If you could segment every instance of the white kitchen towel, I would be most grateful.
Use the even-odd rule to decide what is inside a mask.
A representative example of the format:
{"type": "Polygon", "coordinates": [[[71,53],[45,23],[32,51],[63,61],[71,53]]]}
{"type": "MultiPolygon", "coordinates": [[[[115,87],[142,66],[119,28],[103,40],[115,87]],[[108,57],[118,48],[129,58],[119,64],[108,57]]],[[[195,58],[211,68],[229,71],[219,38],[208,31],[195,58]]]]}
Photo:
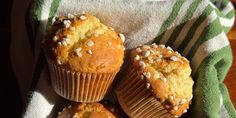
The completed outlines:
{"type": "Polygon", "coordinates": [[[50,84],[46,61],[41,48],[41,42],[45,34],[46,29],[51,25],[54,16],[68,15],[68,13],[75,14],[85,12],[90,12],[101,20],[102,23],[112,27],[117,31],[123,33],[126,37],[125,46],[127,50],[131,49],[140,44],[150,44],[155,41],[158,44],[164,44],[171,47],[179,52],[190,60],[193,71],[192,75],[195,82],[194,89],[194,97],[192,107],[191,105],[189,113],[193,117],[236,117],[236,114],[228,95],[226,87],[222,82],[232,62],[232,58],[231,49],[226,34],[230,29],[234,21],[234,9],[229,0],[163,0],[75,0],[71,1],[65,0],[41,0],[28,1],[24,3],[20,1],[14,1],[12,19],[12,34],[11,53],[12,65],[20,86],[23,100],[28,92],[28,98],[23,117],[28,118],[36,118],[55,117],[56,114],[67,101],[63,99],[54,92],[50,84]],[[19,7],[20,4],[25,7],[19,7]]]}

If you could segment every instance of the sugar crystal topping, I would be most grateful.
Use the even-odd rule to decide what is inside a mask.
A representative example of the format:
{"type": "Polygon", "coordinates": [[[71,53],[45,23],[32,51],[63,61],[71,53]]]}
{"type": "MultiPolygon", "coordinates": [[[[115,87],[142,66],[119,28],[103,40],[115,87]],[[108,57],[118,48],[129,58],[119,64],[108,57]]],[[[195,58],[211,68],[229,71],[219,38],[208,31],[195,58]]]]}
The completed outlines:
{"type": "Polygon", "coordinates": [[[93,54],[91,50],[88,50],[88,52],[91,56],[93,54]]]}
{"type": "Polygon", "coordinates": [[[170,60],[174,61],[178,61],[178,57],[176,56],[172,56],[171,55],[170,60]]]}
{"type": "Polygon", "coordinates": [[[82,57],[82,53],[81,52],[82,48],[78,47],[80,48],[75,49],[75,51],[78,57],[82,57]]]}
{"type": "Polygon", "coordinates": [[[64,20],[63,23],[66,28],[69,28],[71,24],[71,21],[69,20],[64,20]]]}
{"type": "Polygon", "coordinates": [[[135,62],[136,61],[140,60],[140,56],[138,55],[137,54],[134,58],[135,62]]]}
{"type": "Polygon", "coordinates": [[[180,105],[184,104],[184,103],[188,101],[185,99],[181,99],[179,102],[180,105]]]}
{"type": "Polygon", "coordinates": [[[61,46],[63,44],[60,42],[58,42],[58,45],[61,46]]]}
{"type": "Polygon", "coordinates": [[[140,79],[142,79],[143,81],[144,77],[143,75],[142,75],[140,75],[140,79]]]}
{"type": "Polygon", "coordinates": [[[63,41],[61,42],[63,46],[67,46],[67,45],[66,41],[63,41]]]}
{"type": "Polygon", "coordinates": [[[68,45],[70,43],[70,39],[68,37],[64,37],[66,38],[63,38],[63,42],[64,40],[68,45]]]}
{"type": "Polygon", "coordinates": [[[182,112],[185,113],[187,112],[187,109],[186,109],[182,112]]]}
{"type": "Polygon", "coordinates": [[[136,48],[136,50],[139,54],[140,53],[143,51],[139,48],[136,48]]]}
{"type": "Polygon", "coordinates": [[[55,22],[57,17],[55,15],[52,19],[52,24],[55,22]]]}
{"type": "Polygon", "coordinates": [[[87,17],[83,15],[81,15],[80,18],[81,20],[85,20],[87,17]]]}
{"type": "Polygon", "coordinates": [[[90,40],[87,42],[87,46],[92,47],[94,44],[94,42],[90,40]]]}
{"type": "Polygon", "coordinates": [[[77,117],[76,113],[75,116],[74,114],[72,118],[76,118],[77,117]]]}
{"type": "Polygon", "coordinates": [[[119,36],[121,39],[123,43],[125,40],[125,36],[121,33],[119,33],[119,36]]]}
{"type": "Polygon", "coordinates": [[[178,110],[178,106],[174,106],[173,108],[176,112],[178,110]]]}
{"type": "Polygon", "coordinates": [[[164,48],[165,48],[165,45],[161,44],[160,43],[159,47],[164,48]]]}
{"type": "Polygon", "coordinates": [[[61,59],[57,59],[57,62],[60,66],[62,64],[60,60],[61,59]]]}
{"type": "Polygon", "coordinates": [[[167,80],[167,78],[163,77],[159,78],[164,82],[168,81],[167,80]]]}
{"type": "Polygon", "coordinates": [[[150,87],[150,83],[147,83],[146,86],[148,90],[150,87]]]}
{"type": "Polygon", "coordinates": [[[143,74],[148,80],[151,76],[150,72],[144,72],[143,74]]]}
{"type": "Polygon", "coordinates": [[[168,46],[167,49],[173,51],[173,49],[172,48],[168,46]]]}
{"type": "Polygon", "coordinates": [[[54,36],[53,39],[54,42],[58,41],[58,37],[56,36],[54,36]]]}
{"type": "Polygon", "coordinates": [[[145,50],[147,51],[143,51],[142,54],[143,56],[147,57],[151,54],[149,50],[145,50]]]}
{"type": "Polygon", "coordinates": [[[170,101],[174,100],[174,96],[170,95],[172,96],[169,96],[169,100],[172,100],[170,101]]]}
{"type": "Polygon", "coordinates": [[[146,66],[146,64],[142,61],[140,61],[139,64],[140,67],[141,65],[141,68],[145,68],[146,66]]]}
{"type": "Polygon", "coordinates": [[[67,16],[69,19],[74,19],[76,17],[74,15],[69,13],[67,16]]]}

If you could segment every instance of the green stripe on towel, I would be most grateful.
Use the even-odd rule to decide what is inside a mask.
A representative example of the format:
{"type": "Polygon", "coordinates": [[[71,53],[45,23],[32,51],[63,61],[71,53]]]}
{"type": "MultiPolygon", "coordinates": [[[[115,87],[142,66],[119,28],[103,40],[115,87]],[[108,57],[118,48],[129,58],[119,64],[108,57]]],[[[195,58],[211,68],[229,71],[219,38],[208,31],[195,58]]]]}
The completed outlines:
{"type": "Polygon", "coordinates": [[[190,48],[190,50],[187,56],[186,56],[190,61],[194,55],[196,52],[196,51],[202,43],[213,38],[222,32],[223,32],[223,31],[220,24],[218,17],[216,20],[209,24],[208,25],[203,31],[199,38],[197,40],[194,44],[192,48],[190,48]]]}
{"type": "Polygon", "coordinates": [[[230,12],[225,15],[226,18],[231,18],[235,17],[235,10],[233,8],[230,12]]]}
{"type": "Polygon", "coordinates": [[[160,39],[162,39],[162,38],[164,34],[164,33],[171,24],[173,22],[177,16],[180,9],[184,2],[184,0],[177,0],[175,4],[172,9],[172,11],[168,18],[164,21],[156,38],[154,40],[155,43],[159,43],[160,39]]]}
{"type": "Polygon", "coordinates": [[[52,20],[55,15],[56,12],[58,7],[61,0],[53,0],[51,4],[49,15],[48,21],[47,24],[46,29],[52,24],[52,20]]]}
{"type": "Polygon", "coordinates": [[[183,28],[186,24],[189,19],[190,21],[190,17],[191,19],[193,15],[196,10],[196,8],[197,8],[199,4],[202,0],[195,0],[190,6],[187,11],[186,15],[185,15],[183,20],[181,22],[182,24],[178,26],[177,26],[171,35],[166,44],[166,45],[171,46],[172,46],[174,42],[178,36],[180,32],[181,32],[183,28]]]}
{"type": "MultiPolygon", "coordinates": [[[[35,67],[34,72],[32,79],[30,90],[32,91],[36,90],[35,89],[36,84],[37,86],[38,80],[40,77],[41,72],[44,66],[41,66],[46,63],[46,59],[44,57],[43,52],[41,49],[39,56],[37,60],[38,60],[35,67]]],[[[50,16],[54,16],[59,5],[60,1],[61,0],[53,0],[51,4],[49,15],[50,16]]],[[[51,20],[53,19],[49,20],[48,19],[46,27],[47,25],[48,27],[51,23],[51,20]]],[[[42,8],[41,10],[43,10],[42,8]]]]}
{"type": "Polygon", "coordinates": [[[177,49],[180,53],[182,53],[184,49],[189,42],[191,40],[194,35],[196,35],[195,32],[199,26],[210,14],[213,10],[214,9],[210,6],[212,5],[208,5],[204,10],[203,13],[206,15],[200,15],[200,16],[194,24],[193,24],[184,40],[183,41],[177,49]]]}

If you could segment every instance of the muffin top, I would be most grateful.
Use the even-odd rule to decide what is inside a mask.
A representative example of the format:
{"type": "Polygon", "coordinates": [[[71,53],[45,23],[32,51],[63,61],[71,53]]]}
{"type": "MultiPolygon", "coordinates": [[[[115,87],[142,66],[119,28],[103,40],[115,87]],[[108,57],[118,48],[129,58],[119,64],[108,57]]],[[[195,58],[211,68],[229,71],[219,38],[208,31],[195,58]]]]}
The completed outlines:
{"type": "Polygon", "coordinates": [[[169,47],[165,47],[165,45],[160,45],[152,44],[151,46],[147,45],[139,46],[135,49],[131,51],[131,61],[134,66],[139,74],[141,78],[139,79],[145,79],[147,83],[146,85],[148,89],[152,91],[156,98],[160,99],[166,109],[172,114],[179,117],[182,113],[186,111],[191,101],[193,95],[192,94],[193,81],[190,75],[191,74],[191,70],[189,62],[186,58],[181,56],[178,52],[174,51],[169,47]]]}
{"type": "Polygon", "coordinates": [[[67,16],[63,16],[55,18],[53,25],[48,30],[44,41],[43,42],[43,47],[45,52],[48,59],[56,64],[60,65],[61,67],[75,71],[95,73],[107,73],[117,71],[120,67],[123,62],[124,54],[125,49],[123,43],[125,39],[124,35],[120,33],[120,34],[116,33],[112,27],[108,27],[101,23],[99,19],[89,14],[75,15],[70,14],[67,16]]]}
{"type": "Polygon", "coordinates": [[[59,112],[57,118],[116,118],[116,116],[115,116],[101,104],[99,103],[86,103],[88,104],[83,103],[79,104],[81,103],[77,103],[68,107],[65,107],[62,112],[59,112]]]}

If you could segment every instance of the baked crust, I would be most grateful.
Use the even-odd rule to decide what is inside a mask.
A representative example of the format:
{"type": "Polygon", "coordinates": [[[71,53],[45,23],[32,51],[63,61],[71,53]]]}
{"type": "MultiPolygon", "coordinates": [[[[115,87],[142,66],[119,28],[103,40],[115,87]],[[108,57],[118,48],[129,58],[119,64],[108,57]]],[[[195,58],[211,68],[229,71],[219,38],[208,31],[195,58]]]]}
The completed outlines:
{"type": "Polygon", "coordinates": [[[146,45],[140,46],[135,49],[131,51],[131,57],[132,63],[137,70],[140,75],[141,79],[145,79],[147,83],[147,87],[153,94],[156,98],[160,100],[166,109],[172,114],[176,116],[181,116],[185,112],[186,112],[191,102],[192,97],[192,93],[193,81],[190,75],[191,74],[191,70],[189,62],[186,58],[181,56],[178,52],[174,51],[169,47],[165,47],[164,45],[159,45],[154,44],[150,45],[146,45]]]}
{"type": "Polygon", "coordinates": [[[58,17],[53,24],[49,29],[43,43],[43,47],[48,59],[56,63],[62,67],[70,70],[75,71],[94,73],[108,73],[113,72],[118,70],[123,63],[124,53],[125,48],[123,42],[125,37],[121,34],[116,33],[113,29],[108,27],[101,23],[99,19],[89,14],[77,15],[71,15],[71,14],[67,16],[58,17]]]}
{"type": "Polygon", "coordinates": [[[101,104],[99,103],[86,103],[88,104],[82,103],[77,103],[73,105],[68,107],[65,107],[62,112],[59,112],[57,118],[116,118],[116,116],[115,116],[101,104]]]}

